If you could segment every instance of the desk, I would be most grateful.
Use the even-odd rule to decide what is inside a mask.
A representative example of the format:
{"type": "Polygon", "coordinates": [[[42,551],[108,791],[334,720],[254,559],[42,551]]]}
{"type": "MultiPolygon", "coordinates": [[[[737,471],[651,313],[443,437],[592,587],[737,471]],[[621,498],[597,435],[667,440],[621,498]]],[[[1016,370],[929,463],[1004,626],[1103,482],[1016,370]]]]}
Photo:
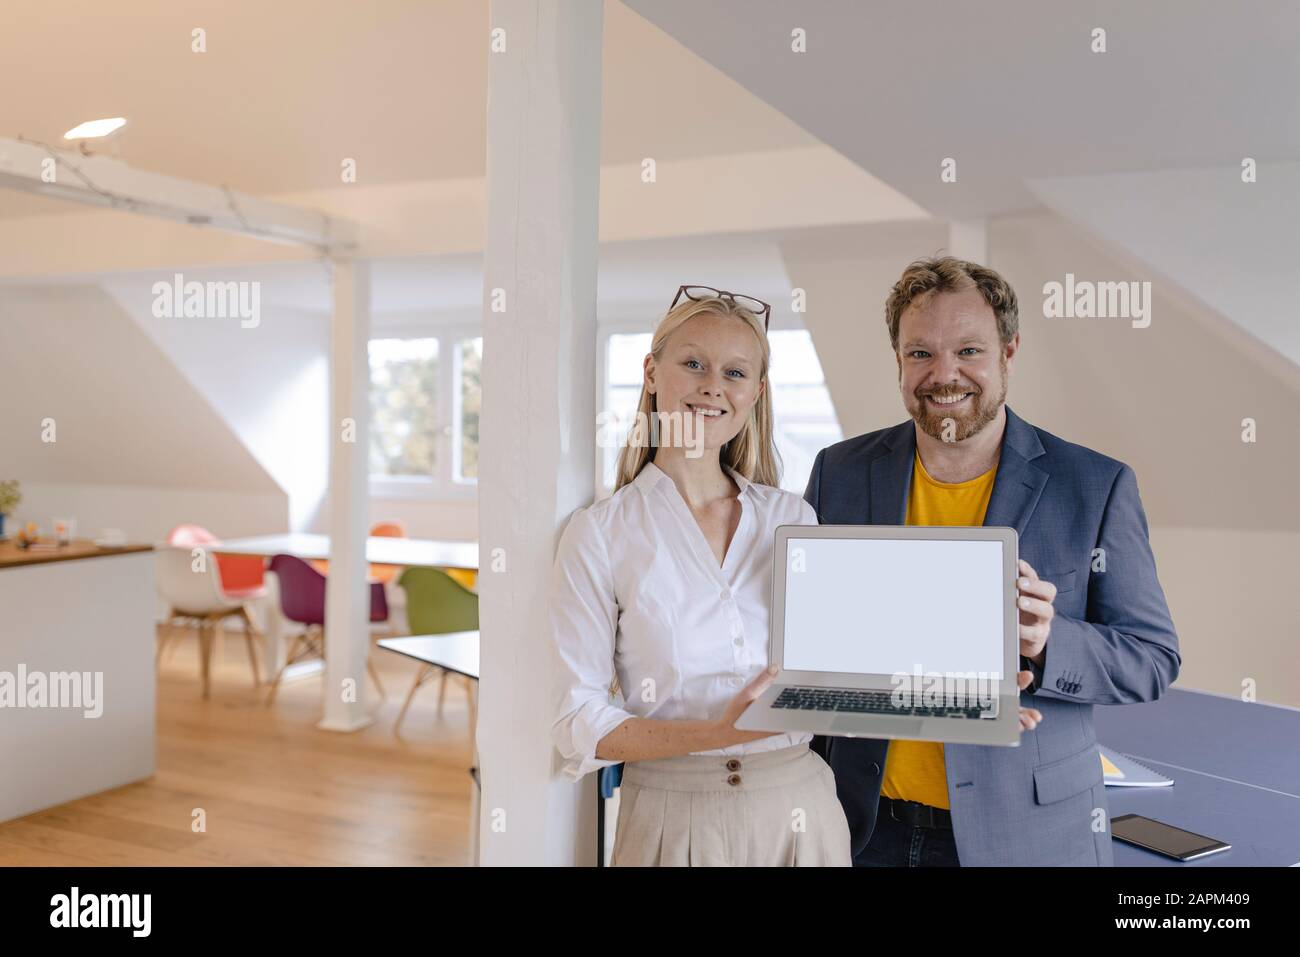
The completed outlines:
{"type": "Polygon", "coordinates": [[[380,647],[432,666],[457,673],[478,681],[480,653],[479,632],[461,632],[443,635],[426,635],[381,639],[377,643],[380,647]]]}
{"type": "Polygon", "coordinates": [[[1300,862],[1300,710],[1173,688],[1159,701],[1133,705],[1095,707],[1094,712],[1098,741],[1175,780],[1173,788],[1106,788],[1111,817],[1129,813],[1140,814],[1232,844],[1231,850],[1185,864],[1115,840],[1113,844],[1116,866],[1289,866],[1300,862]]]}
{"type": "MultiPolygon", "coordinates": [[[[476,571],[478,567],[478,543],[453,542],[419,539],[371,536],[367,538],[366,559],[371,564],[449,568],[476,571]]],[[[307,561],[326,560],[330,557],[330,539],[328,535],[301,533],[287,533],[223,540],[207,546],[215,554],[248,555],[269,558],[278,554],[289,554],[307,561]]],[[[267,597],[259,602],[263,619],[262,672],[267,675],[278,674],[283,663],[283,636],[286,625],[280,613],[278,585],[274,575],[267,575],[267,597]]],[[[319,673],[323,666],[318,660],[292,666],[283,677],[287,680],[319,673]]]]}

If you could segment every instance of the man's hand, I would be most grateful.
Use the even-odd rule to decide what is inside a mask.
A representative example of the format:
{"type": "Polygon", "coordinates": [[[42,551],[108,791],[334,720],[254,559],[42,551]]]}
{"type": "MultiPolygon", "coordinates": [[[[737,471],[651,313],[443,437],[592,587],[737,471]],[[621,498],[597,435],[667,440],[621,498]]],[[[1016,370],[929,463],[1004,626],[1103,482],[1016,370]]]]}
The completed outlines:
{"type": "Polygon", "coordinates": [[[1020,654],[1042,667],[1045,662],[1045,646],[1049,636],[1054,612],[1053,602],[1058,590],[1051,582],[1042,581],[1030,564],[1022,559],[1018,563],[1021,577],[1017,580],[1018,592],[1020,654]]]}
{"type": "MultiPolygon", "coordinates": [[[[1022,732],[1034,730],[1039,722],[1044,718],[1038,709],[1020,707],[1019,713],[1020,728],[1022,732]]],[[[1032,682],[1033,676],[1031,671],[1020,671],[1018,675],[1018,685],[1021,690],[1025,690],[1032,682]]]]}

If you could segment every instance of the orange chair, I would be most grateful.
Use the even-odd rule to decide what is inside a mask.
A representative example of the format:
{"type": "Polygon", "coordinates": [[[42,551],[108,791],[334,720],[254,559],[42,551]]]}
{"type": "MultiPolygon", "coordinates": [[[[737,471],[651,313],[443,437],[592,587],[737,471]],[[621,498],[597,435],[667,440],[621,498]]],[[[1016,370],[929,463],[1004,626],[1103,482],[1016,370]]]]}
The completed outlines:
{"type": "MultiPolygon", "coordinates": [[[[368,571],[368,577],[372,582],[389,583],[401,571],[401,567],[384,564],[370,564],[368,571]]],[[[394,522],[381,522],[375,524],[369,531],[369,537],[390,537],[403,538],[407,537],[404,527],[400,523],[394,522]]],[[[329,560],[314,560],[309,563],[323,575],[328,575],[329,560]]]]}
{"type": "MultiPolygon", "coordinates": [[[[232,598],[253,597],[264,585],[264,560],[257,556],[226,555],[216,554],[216,560],[224,593],[232,598]]],[[[191,524],[183,524],[172,529],[167,538],[168,545],[181,547],[207,546],[220,540],[204,527],[191,524]]]]}

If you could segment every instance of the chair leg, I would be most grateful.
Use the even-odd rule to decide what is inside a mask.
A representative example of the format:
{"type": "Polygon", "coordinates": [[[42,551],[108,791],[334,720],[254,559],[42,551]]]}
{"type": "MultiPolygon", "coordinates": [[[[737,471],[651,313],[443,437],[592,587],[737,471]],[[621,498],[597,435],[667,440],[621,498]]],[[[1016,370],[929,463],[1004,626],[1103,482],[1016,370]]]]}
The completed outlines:
{"type": "Polygon", "coordinates": [[[476,745],[478,694],[478,681],[474,679],[465,677],[469,709],[469,737],[472,754],[476,753],[476,745]]]}
{"type": "Polygon", "coordinates": [[[156,669],[161,665],[164,652],[170,642],[174,637],[174,620],[175,614],[174,610],[169,610],[168,616],[162,625],[162,633],[158,636],[157,640],[155,664],[156,669]]]}
{"type": "Polygon", "coordinates": [[[244,624],[244,635],[251,666],[253,672],[255,689],[261,684],[260,673],[254,641],[256,630],[246,608],[241,605],[237,611],[244,624]]]}
{"type": "Polygon", "coordinates": [[[442,719],[446,684],[447,684],[448,672],[442,668],[439,686],[437,709],[437,716],[440,721],[442,719]]]}
{"type": "Polygon", "coordinates": [[[161,666],[174,650],[178,633],[183,627],[177,623],[181,617],[172,609],[163,626],[163,634],[160,640],[156,655],[156,665],[161,666]]]}
{"type": "Polygon", "coordinates": [[[433,671],[434,666],[422,662],[421,669],[417,674],[400,711],[394,729],[394,734],[400,737],[400,727],[412,701],[417,691],[433,671]]]}
{"type": "Polygon", "coordinates": [[[273,679],[268,697],[266,703],[268,706],[273,703],[285,670],[296,660],[294,656],[299,644],[303,640],[303,635],[297,633],[294,637],[293,642],[283,664],[273,679]]]}
{"type": "Polygon", "coordinates": [[[200,664],[202,693],[202,697],[207,700],[210,696],[210,662],[215,629],[214,623],[209,619],[203,619],[199,625],[200,664]]]}
{"type": "Polygon", "coordinates": [[[381,700],[386,701],[386,692],[380,680],[372,659],[368,654],[367,659],[367,669],[381,696],[381,700]]]}

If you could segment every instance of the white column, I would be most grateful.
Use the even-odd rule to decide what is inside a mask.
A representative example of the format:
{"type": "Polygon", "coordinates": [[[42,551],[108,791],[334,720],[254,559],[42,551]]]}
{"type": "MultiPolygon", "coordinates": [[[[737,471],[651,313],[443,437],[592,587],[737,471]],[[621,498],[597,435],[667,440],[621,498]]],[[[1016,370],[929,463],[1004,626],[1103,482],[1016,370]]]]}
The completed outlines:
{"type": "Polygon", "coordinates": [[[985,218],[966,220],[954,220],[949,223],[948,249],[951,256],[982,265],[988,265],[988,224],[985,218]]]}
{"type": "Polygon", "coordinates": [[[549,733],[554,706],[545,620],[551,571],[558,534],[572,509],[590,503],[593,495],[595,416],[595,311],[599,175],[602,0],[493,0],[489,26],[506,49],[489,53],[488,218],[485,275],[483,394],[479,454],[481,690],[477,739],[482,777],[480,861],[485,865],[595,864],[595,782],[590,776],[576,785],[561,778],[549,733]]]}
{"type": "Polygon", "coordinates": [[[366,663],[370,648],[367,567],[365,556],[368,485],[368,344],[370,320],[370,264],[342,258],[332,262],[331,412],[329,512],[331,545],[326,605],[326,666],[323,680],[324,710],[319,729],[354,732],[373,721],[367,710],[366,663]]]}

